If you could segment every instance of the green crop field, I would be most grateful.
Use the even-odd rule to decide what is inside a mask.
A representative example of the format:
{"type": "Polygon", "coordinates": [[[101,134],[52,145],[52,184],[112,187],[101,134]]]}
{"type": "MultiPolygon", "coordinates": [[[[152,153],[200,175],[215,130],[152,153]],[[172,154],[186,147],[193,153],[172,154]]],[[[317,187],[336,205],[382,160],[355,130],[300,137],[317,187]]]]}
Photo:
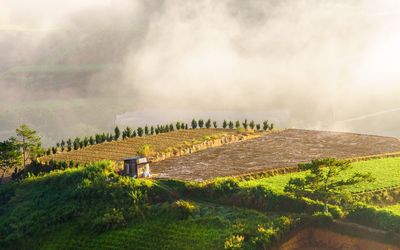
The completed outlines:
{"type": "MultiPolygon", "coordinates": [[[[352,168],[343,174],[349,176],[356,172],[371,172],[373,177],[377,179],[372,183],[362,183],[349,187],[349,192],[360,192],[379,189],[394,186],[400,185],[400,157],[395,158],[386,158],[355,162],[351,163],[352,168]]],[[[263,186],[275,191],[282,192],[285,186],[291,177],[302,177],[306,174],[303,172],[297,172],[283,175],[279,175],[265,178],[246,181],[241,182],[240,185],[244,187],[263,186]]]]}

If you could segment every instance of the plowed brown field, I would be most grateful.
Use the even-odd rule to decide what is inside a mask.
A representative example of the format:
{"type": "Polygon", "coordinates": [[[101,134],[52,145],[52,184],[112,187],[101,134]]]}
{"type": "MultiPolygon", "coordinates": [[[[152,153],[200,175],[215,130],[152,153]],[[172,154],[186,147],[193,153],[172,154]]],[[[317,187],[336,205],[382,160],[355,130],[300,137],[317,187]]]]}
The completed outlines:
{"type": "Polygon", "coordinates": [[[400,152],[400,140],[396,138],[379,136],[346,133],[315,131],[295,129],[290,129],[270,134],[254,139],[205,150],[194,153],[190,155],[165,160],[152,165],[152,173],[161,178],[172,178],[188,180],[205,180],[221,176],[235,175],[265,170],[272,168],[294,166],[302,162],[307,162],[313,159],[328,157],[334,157],[339,159],[366,156],[396,152],[400,152]]]}

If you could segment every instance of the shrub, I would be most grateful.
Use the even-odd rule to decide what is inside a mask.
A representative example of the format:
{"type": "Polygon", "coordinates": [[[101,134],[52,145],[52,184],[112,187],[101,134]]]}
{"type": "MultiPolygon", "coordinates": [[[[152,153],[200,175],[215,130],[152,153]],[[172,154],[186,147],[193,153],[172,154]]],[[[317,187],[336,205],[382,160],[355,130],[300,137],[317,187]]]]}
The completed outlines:
{"type": "Polygon", "coordinates": [[[350,210],[347,218],[350,220],[364,225],[373,227],[388,231],[400,233],[400,216],[397,215],[389,211],[379,209],[362,203],[358,203],[350,210]]]}
{"type": "Polygon", "coordinates": [[[238,235],[233,235],[226,239],[226,240],[224,244],[224,249],[241,249],[243,245],[245,239],[244,236],[238,235]]]}
{"type": "Polygon", "coordinates": [[[180,219],[186,219],[190,216],[194,215],[197,211],[198,210],[197,206],[193,203],[188,201],[182,200],[177,200],[176,202],[172,204],[170,212],[173,217],[180,219]]]}
{"type": "Polygon", "coordinates": [[[142,146],[138,149],[137,154],[141,156],[150,156],[154,154],[155,153],[153,147],[150,145],[147,144],[142,146]]]}

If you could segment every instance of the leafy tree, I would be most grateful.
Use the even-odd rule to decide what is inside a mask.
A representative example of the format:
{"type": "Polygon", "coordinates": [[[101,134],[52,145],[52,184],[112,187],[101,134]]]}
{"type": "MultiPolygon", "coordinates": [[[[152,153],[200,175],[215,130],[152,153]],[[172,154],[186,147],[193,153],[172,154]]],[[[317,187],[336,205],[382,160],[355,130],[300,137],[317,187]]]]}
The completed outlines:
{"type": "Polygon", "coordinates": [[[126,127],[125,131],[126,133],[126,137],[129,138],[131,137],[132,133],[132,129],[130,127],[126,127]]]}
{"type": "Polygon", "coordinates": [[[127,134],[125,130],[122,132],[122,140],[125,140],[127,138],[127,134]]]}
{"type": "Polygon", "coordinates": [[[216,121],[213,121],[213,126],[214,128],[218,128],[218,126],[216,121]]]}
{"type": "Polygon", "coordinates": [[[260,130],[261,129],[261,125],[259,124],[257,124],[256,127],[257,130],[260,130]]]}
{"type": "Polygon", "coordinates": [[[245,120],[242,124],[245,130],[246,129],[247,130],[249,124],[248,123],[247,119],[245,119],[245,120]]]}
{"type": "Polygon", "coordinates": [[[15,137],[12,137],[7,140],[0,142],[0,171],[2,171],[1,177],[0,179],[0,183],[2,183],[5,175],[6,173],[7,172],[14,168],[16,171],[19,165],[20,166],[22,162],[22,156],[20,151],[20,147],[15,137]]]}
{"type": "Polygon", "coordinates": [[[268,120],[267,120],[263,122],[263,130],[265,130],[265,131],[269,129],[269,125],[268,120]]]}
{"type": "Polygon", "coordinates": [[[155,133],[157,136],[160,132],[159,126],[158,125],[155,129],[155,133]]]}
{"type": "Polygon", "coordinates": [[[56,147],[59,148],[60,147],[60,143],[56,143],[56,147]]]}
{"type": "Polygon", "coordinates": [[[253,120],[249,123],[249,127],[252,129],[256,128],[255,127],[255,122],[253,120]]]}
{"type": "MultiPolygon", "coordinates": [[[[72,149],[72,140],[69,138],[67,141],[67,145],[68,151],[71,151],[72,149]]],[[[96,135],[96,139],[97,141],[97,136],[99,135],[96,135]]]]}
{"type": "Polygon", "coordinates": [[[140,138],[141,137],[143,136],[143,132],[144,132],[142,127],[139,127],[137,130],[137,134],[140,138]]]}
{"type": "Polygon", "coordinates": [[[233,129],[234,128],[234,124],[231,120],[229,123],[229,129],[233,129]]]}
{"type": "Polygon", "coordinates": [[[181,123],[181,130],[186,129],[187,128],[187,124],[183,123],[181,123]]]}
{"type": "Polygon", "coordinates": [[[351,168],[350,162],[346,161],[337,160],[333,158],[326,158],[324,159],[320,159],[314,160],[310,163],[303,164],[299,164],[299,169],[302,171],[307,171],[306,176],[301,178],[291,178],[285,187],[285,192],[293,193],[296,197],[307,197],[324,203],[324,207],[325,212],[328,212],[328,203],[339,201],[349,196],[348,191],[345,190],[345,187],[357,184],[363,182],[371,182],[375,179],[372,178],[370,173],[355,173],[348,177],[345,175],[345,171],[351,168]]]}
{"type": "Polygon", "coordinates": [[[204,122],[201,118],[198,122],[199,128],[203,128],[204,124],[204,122]]]}
{"type": "Polygon", "coordinates": [[[184,129],[185,127],[185,130],[188,130],[188,124],[186,122],[184,129]]]}
{"type": "Polygon", "coordinates": [[[132,136],[132,137],[136,137],[137,135],[136,131],[134,130],[133,129],[132,136]]]}
{"type": "Polygon", "coordinates": [[[65,146],[66,144],[64,140],[62,140],[60,144],[61,148],[61,151],[64,151],[65,150],[65,146]]]}
{"type": "Polygon", "coordinates": [[[169,131],[174,131],[174,127],[173,124],[170,124],[169,127],[169,131]]]}
{"type": "Polygon", "coordinates": [[[85,137],[83,141],[84,147],[87,147],[89,145],[89,141],[88,137],[85,137]]]}
{"type": "Polygon", "coordinates": [[[211,128],[212,123],[211,120],[212,119],[208,119],[205,124],[205,126],[207,129],[211,128]]]}
{"type": "Polygon", "coordinates": [[[80,146],[80,138],[76,137],[73,143],[73,146],[74,150],[78,150],[80,146]]]}
{"type": "Polygon", "coordinates": [[[147,125],[146,125],[144,129],[145,135],[149,135],[149,129],[147,125]]]}
{"type": "Polygon", "coordinates": [[[154,135],[154,131],[155,133],[154,128],[152,125],[150,129],[150,134],[153,135],[154,135]]]}
{"type": "Polygon", "coordinates": [[[225,130],[228,126],[228,123],[225,119],[223,122],[223,127],[225,130]]]}
{"type": "Polygon", "coordinates": [[[193,119],[191,123],[191,125],[192,129],[196,129],[198,125],[197,121],[194,119],[193,119]]]}
{"type": "Polygon", "coordinates": [[[107,133],[107,141],[110,142],[114,139],[114,136],[110,133],[111,134],[107,133]]]}
{"type": "Polygon", "coordinates": [[[269,130],[273,130],[274,128],[274,124],[272,122],[269,127],[269,130]]]}
{"type": "Polygon", "coordinates": [[[16,129],[17,139],[18,144],[22,152],[23,167],[25,169],[28,161],[31,160],[36,159],[37,155],[41,153],[43,150],[41,146],[41,138],[37,135],[36,131],[31,129],[30,127],[25,124],[23,124],[18,128],[16,129]]]}
{"type": "Polygon", "coordinates": [[[51,148],[48,148],[46,152],[46,155],[50,155],[51,153],[51,148]]]}
{"type": "Polygon", "coordinates": [[[240,121],[236,121],[235,126],[236,128],[240,128],[240,121]]]}
{"type": "Polygon", "coordinates": [[[102,143],[106,141],[108,137],[107,136],[104,132],[101,136],[101,141],[102,143]]]}
{"type": "Polygon", "coordinates": [[[53,154],[56,154],[57,152],[57,147],[52,147],[52,149],[51,150],[53,154]]]}
{"type": "Polygon", "coordinates": [[[179,130],[181,129],[181,124],[178,120],[178,122],[176,122],[176,129],[179,130]]]}
{"type": "Polygon", "coordinates": [[[92,135],[91,137],[90,135],[89,139],[89,143],[90,145],[94,145],[95,144],[95,140],[92,135]]]}
{"type": "Polygon", "coordinates": [[[116,126],[114,130],[115,134],[115,138],[114,136],[115,140],[118,140],[120,138],[120,134],[121,134],[120,130],[118,126],[116,126]]]}

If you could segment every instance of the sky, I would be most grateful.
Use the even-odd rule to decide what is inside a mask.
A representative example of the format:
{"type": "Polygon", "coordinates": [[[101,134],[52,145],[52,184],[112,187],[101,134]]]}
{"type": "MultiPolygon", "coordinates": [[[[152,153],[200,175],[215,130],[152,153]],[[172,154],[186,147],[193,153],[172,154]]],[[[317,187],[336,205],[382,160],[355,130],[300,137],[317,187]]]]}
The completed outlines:
{"type": "MultiPolygon", "coordinates": [[[[86,121],[70,130],[80,134],[111,128],[120,114],[135,116],[144,112],[162,113],[168,121],[168,110],[177,117],[176,110],[182,110],[182,117],[207,111],[221,118],[225,114],[239,113],[236,117],[246,116],[246,112],[255,119],[263,119],[256,114],[271,115],[281,127],[295,127],[400,136],[400,100],[400,73],[397,69],[400,56],[400,2],[393,0],[332,0],[322,1],[310,0],[288,1],[191,0],[105,1],[79,0],[61,1],[39,0],[2,0],[0,6],[0,40],[5,56],[0,61],[3,76],[0,80],[4,110],[0,122],[6,137],[19,120],[32,124],[45,134],[53,126],[59,126],[63,119],[49,118],[49,126],[44,128],[34,118],[35,113],[45,112],[41,107],[44,101],[77,100],[90,108],[84,115],[79,108],[65,110],[66,117],[75,123],[100,111],[93,103],[102,103],[101,110],[107,109],[109,123],[98,121],[91,125],[86,121]],[[61,76],[45,77],[26,73],[11,77],[9,70],[22,65],[55,65],[112,65],[112,73],[108,66],[83,77],[75,72],[61,76]],[[26,87],[45,79],[49,85],[39,91],[25,93],[26,87]],[[28,119],[21,114],[15,119],[5,113],[19,113],[28,106],[33,108],[28,119]],[[18,110],[9,103],[18,102],[18,110]],[[9,117],[16,122],[4,122],[9,117]]],[[[50,141],[68,134],[53,131],[48,137],[50,141]]]]}

